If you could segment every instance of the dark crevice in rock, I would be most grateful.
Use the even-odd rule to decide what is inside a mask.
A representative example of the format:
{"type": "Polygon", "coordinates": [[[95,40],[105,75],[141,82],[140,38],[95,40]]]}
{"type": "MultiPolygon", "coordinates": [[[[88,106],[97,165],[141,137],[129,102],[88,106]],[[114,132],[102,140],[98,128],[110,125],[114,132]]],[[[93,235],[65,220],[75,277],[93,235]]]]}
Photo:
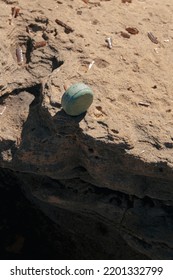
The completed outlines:
{"type": "MultiPolygon", "coordinates": [[[[97,213],[91,217],[87,211],[79,212],[63,209],[60,205],[56,207],[52,204],[56,203],[55,197],[49,188],[47,190],[51,199],[50,203],[44,200],[46,193],[39,199],[37,195],[39,190],[41,191],[41,185],[49,183],[58,186],[59,182],[46,177],[36,176],[32,174],[23,174],[0,168],[0,212],[1,216],[0,229],[0,241],[1,249],[0,258],[3,259],[77,259],[148,259],[143,255],[138,253],[127,245],[116,230],[106,222],[106,219],[100,217],[97,213]],[[35,189],[36,193],[32,193],[28,188],[28,178],[30,188],[35,189]],[[26,199],[25,195],[29,198],[30,202],[26,199]],[[37,185],[40,181],[40,186],[37,185]]],[[[61,185],[61,191],[66,186],[61,185]]],[[[67,192],[67,189],[63,191],[67,192]]]]}
{"type": "MultiPolygon", "coordinates": [[[[78,235],[82,232],[81,228],[83,228],[82,220],[88,219],[94,222],[96,231],[92,233],[92,237],[90,236],[93,240],[100,239],[99,235],[106,238],[108,235],[110,240],[113,244],[116,235],[121,234],[126,242],[137,252],[143,253],[150,258],[167,259],[172,258],[172,249],[173,245],[172,241],[173,219],[173,206],[169,205],[169,201],[164,201],[151,198],[146,196],[142,198],[106,188],[97,187],[78,178],[74,179],[54,180],[46,176],[22,173],[19,172],[5,171],[13,174],[27,198],[38,206],[51,220],[67,229],[74,232],[78,235]],[[74,221],[68,219],[72,215],[74,221]],[[62,220],[64,213],[66,218],[62,220]],[[79,221],[77,217],[81,217],[79,221]]],[[[89,234],[87,224],[84,229],[86,235],[89,234]]],[[[103,249],[108,252],[108,246],[103,249]]]]}
{"type": "Polygon", "coordinates": [[[87,172],[88,173],[86,168],[82,166],[78,166],[76,167],[72,170],[79,172],[77,173],[83,172],[81,173],[87,172]]]}
{"type": "Polygon", "coordinates": [[[43,29],[43,27],[37,24],[33,23],[32,23],[27,26],[35,33],[39,31],[42,31],[43,29]]]}
{"type": "Polygon", "coordinates": [[[63,65],[64,61],[58,60],[55,56],[51,58],[52,62],[52,72],[56,69],[62,66],[60,65],[63,65]]]}
{"type": "Polygon", "coordinates": [[[26,63],[27,65],[30,61],[31,63],[31,54],[33,50],[33,42],[31,38],[29,36],[28,39],[26,42],[26,55],[25,53],[26,59],[26,63]]]}
{"type": "Polygon", "coordinates": [[[0,170],[0,244],[1,248],[0,255],[0,260],[19,259],[69,259],[77,258],[79,255],[75,255],[74,248],[74,242],[71,235],[66,232],[47,217],[32,203],[29,202],[21,191],[18,182],[12,172],[5,170],[0,170]]]}

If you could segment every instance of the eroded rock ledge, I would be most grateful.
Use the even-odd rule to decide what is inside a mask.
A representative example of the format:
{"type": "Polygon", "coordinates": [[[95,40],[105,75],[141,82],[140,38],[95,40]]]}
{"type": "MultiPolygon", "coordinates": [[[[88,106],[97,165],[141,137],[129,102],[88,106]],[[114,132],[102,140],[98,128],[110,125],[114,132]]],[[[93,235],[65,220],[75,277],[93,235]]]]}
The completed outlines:
{"type": "MultiPolygon", "coordinates": [[[[46,97],[49,102],[51,95],[49,85],[48,83],[42,88],[38,86],[34,88],[35,92],[25,90],[15,94],[8,95],[5,100],[7,111],[2,115],[1,138],[0,149],[1,153],[0,162],[1,167],[21,172],[17,176],[21,181],[21,185],[28,197],[35,203],[55,222],[59,222],[60,209],[92,218],[101,222],[108,232],[110,227],[123,236],[126,242],[139,252],[151,258],[171,259],[173,255],[173,243],[172,239],[173,223],[172,219],[173,201],[171,169],[159,163],[147,163],[129,153],[130,145],[123,139],[119,139],[119,143],[115,143],[108,133],[105,139],[90,136],[83,126],[87,126],[89,116],[69,117],[56,104],[46,103],[46,97]],[[39,177],[34,176],[30,174],[37,174],[39,177]],[[53,182],[49,177],[56,180],[53,182]],[[42,180],[43,175],[47,177],[42,180]],[[37,98],[33,99],[35,94],[37,98]]],[[[69,230],[80,231],[81,222],[68,221],[69,230]]],[[[112,243],[114,238],[112,235],[112,243]]]]}
{"type": "MultiPolygon", "coordinates": [[[[103,218],[90,211],[89,215],[81,209],[77,213],[72,210],[57,207],[56,204],[58,197],[52,187],[58,188],[63,186],[63,182],[57,182],[49,178],[32,174],[22,174],[9,170],[0,168],[0,206],[2,218],[0,222],[1,232],[1,241],[0,239],[1,248],[0,257],[3,259],[68,259],[76,260],[93,259],[147,259],[146,255],[141,254],[131,247],[125,242],[120,234],[112,224],[105,224],[103,218]],[[34,197],[30,191],[31,183],[38,187],[34,191],[34,197]],[[36,192],[42,189],[41,184],[45,187],[39,199],[36,192]],[[53,207],[49,206],[49,202],[55,203],[53,207]],[[49,193],[46,185],[51,187],[49,193]],[[28,181],[30,186],[28,190],[28,181]],[[47,197],[50,201],[47,203],[47,197]],[[30,201],[26,198],[26,194],[30,201]]],[[[77,193],[77,189],[73,190],[69,184],[63,189],[70,190],[70,193],[77,193]]],[[[87,193],[87,185],[84,192],[87,193]]]]}
{"type": "MultiPolygon", "coordinates": [[[[159,112],[160,102],[159,98],[151,100],[152,107],[140,109],[136,105],[134,115],[134,102],[119,101],[118,92],[126,91],[124,82],[118,85],[111,77],[111,73],[117,74],[121,79],[119,69],[124,69],[122,59],[118,58],[114,49],[108,62],[101,57],[97,57],[95,52],[96,72],[84,71],[82,67],[87,65],[91,59],[90,51],[78,28],[74,34],[67,34],[61,29],[54,34],[54,21],[49,19],[47,26],[44,20],[38,20],[37,11],[30,13],[25,10],[22,16],[16,21],[9,31],[4,24],[4,37],[7,33],[7,40],[1,43],[1,55],[7,58],[2,64],[1,90],[0,104],[2,109],[7,108],[0,116],[0,167],[18,172],[17,176],[27,196],[40,207],[50,218],[56,222],[60,219],[60,209],[78,215],[90,217],[102,222],[105,231],[109,228],[115,228],[115,232],[122,235],[124,239],[129,245],[150,258],[172,259],[173,255],[173,177],[172,126],[167,111],[159,112]],[[84,81],[91,86],[95,94],[94,101],[87,113],[77,117],[67,116],[61,108],[61,97],[63,93],[63,84],[84,81]],[[32,39],[37,40],[43,37],[48,41],[46,47],[35,50],[28,46],[31,40],[30,35],[27,34],[24,22],[32,29],[32,39]],[[21,66],[17,65],[15,55],[15,44],[21,43],[26,49],[26,65],[21,66]],[[117,59],[117,73],[111,58],[117,59]]],[[[68,220],[69,230],[79,229],[76,215],[76,222],[68,220]]],[[[141,50],[136,59],[138,64],[145,50],[141,50]]],[[[113,234],[109,239],[115,242],[113,234]]],[[[42,11],[42,17],[46,16],[42,11]]]]}

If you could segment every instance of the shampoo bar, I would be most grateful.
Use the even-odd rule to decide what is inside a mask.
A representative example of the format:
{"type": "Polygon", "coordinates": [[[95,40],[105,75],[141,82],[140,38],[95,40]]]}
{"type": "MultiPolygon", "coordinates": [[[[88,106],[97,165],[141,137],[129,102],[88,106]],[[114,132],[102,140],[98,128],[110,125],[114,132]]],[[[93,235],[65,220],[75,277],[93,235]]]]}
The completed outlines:
{"type": "Polygon", "coordinates": [[[93,92],[90,87],[89,87],[83,83],[76,83],[69,87],[65,92],[62,97],[61,103],[64,110],[68,115],[75,116],[79,115],[87,110],[92,103],[93,101],[93,92]]]}

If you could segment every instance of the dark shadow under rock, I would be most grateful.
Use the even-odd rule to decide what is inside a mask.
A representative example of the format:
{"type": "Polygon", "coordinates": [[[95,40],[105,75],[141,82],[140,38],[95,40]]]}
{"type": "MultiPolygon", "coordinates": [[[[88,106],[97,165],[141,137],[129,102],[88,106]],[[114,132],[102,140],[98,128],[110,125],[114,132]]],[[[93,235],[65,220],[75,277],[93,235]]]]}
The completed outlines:
{"type": "Polygon", "coordinates": [[[1,245],[0,259],[74,259],[146,259],[148,258],[136,252],[125,243],[118,233],[112,241],[111,234],[104,224],[97,219],[93,220],[85,215],[78,215],[67,210],[59,209],[59,223],[55,224],[46,216],[35,205],[28,201],[22,192],[21,187],[15,173],[9,170],[1,169],[0,172],[0,247],[1,245]],[[68,228],[64,225],[67,218],[71,223],[68,228]],[[75,230],[76,225],[79,230],[78,234],[75,230]],[[107,239],[109,241],[103,244],[102,241],[107,239]],[[83,226],[85,223],[85,234],[83,231],[83,226]],[[114,252],[113,254],[111,246],[114,246],[114,252]],[[74,224],[78,221],[78,225],[74,224]]]}

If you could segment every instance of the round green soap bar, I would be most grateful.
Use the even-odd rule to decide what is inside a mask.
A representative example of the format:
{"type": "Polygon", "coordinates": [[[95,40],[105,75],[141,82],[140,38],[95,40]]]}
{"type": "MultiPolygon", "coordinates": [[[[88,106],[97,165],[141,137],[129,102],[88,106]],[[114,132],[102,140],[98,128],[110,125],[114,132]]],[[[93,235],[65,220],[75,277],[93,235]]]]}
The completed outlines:
{"type": "Polygon", "coordinates": [[[87,110],[92,103],[93,101],[93,92],[90,87],[89,87],[83,83],[76,83],[69,87],[65,92],[62,97],[61,103],[64,110],[68,115],[75,116],[79,115],[87,110]]]}

